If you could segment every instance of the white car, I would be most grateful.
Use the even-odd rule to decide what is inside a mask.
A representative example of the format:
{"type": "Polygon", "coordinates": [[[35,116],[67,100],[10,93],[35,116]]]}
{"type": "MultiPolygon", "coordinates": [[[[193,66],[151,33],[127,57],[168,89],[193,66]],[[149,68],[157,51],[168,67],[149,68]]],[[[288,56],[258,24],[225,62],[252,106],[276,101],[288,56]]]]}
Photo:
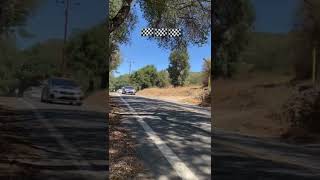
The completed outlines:
{"type": "Polygon", "coordinates": [[[122,93],[122,89],[118,89],[117,92],[118,93],[122,93]]]}
{"type": "Polygon", "coordinates": [[[134,88],[135,87],[130,86],[126,86],[122,88],[122,94],[128,94],[135,95],[136,91],[134,88]]]}
{"type": "Polygon", "coordinates": [[[62,78],[49,78],[43,85],[43,87],[41,95],[41,101],[44,102],[60,102],[74,104],[78,105],[82,105],[83,96],[83,92],[81,91],[80,86],[76,84],[74,80],[62,78]]]}

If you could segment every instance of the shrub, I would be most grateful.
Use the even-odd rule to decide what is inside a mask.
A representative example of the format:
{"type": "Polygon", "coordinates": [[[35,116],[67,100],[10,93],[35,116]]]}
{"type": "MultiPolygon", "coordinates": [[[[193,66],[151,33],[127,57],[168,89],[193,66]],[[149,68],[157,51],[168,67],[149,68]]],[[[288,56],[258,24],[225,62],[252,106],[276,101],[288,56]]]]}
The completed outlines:
{"type": "Polygon", "coordinates": [[[284,104],[283,109],[283,118],[290,123],[291,128],[302,128],[307,130],[311,132],[320,132],[320,89],[315,87],[311,87],[309,88],[304,86],[300,86],[298,89],[286,103],[284,104]]]}

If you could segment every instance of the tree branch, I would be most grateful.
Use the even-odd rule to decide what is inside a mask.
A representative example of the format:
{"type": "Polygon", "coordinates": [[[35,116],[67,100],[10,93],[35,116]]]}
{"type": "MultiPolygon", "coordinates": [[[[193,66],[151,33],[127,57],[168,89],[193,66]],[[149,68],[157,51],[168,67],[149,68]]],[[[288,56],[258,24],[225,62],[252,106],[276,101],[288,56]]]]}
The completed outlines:
{"type": "Polygon", "coordinates": [[[124,0],[124,1],[121,8],[115,17],[113,18],[109,21],[110,24],[109,29],[110,27],[109,31],[110,33],[114,31],[115,31],[116,27],[117,28],[124,23],[129,14],[132,2],[134,1],[132,0],[124,0]]]}

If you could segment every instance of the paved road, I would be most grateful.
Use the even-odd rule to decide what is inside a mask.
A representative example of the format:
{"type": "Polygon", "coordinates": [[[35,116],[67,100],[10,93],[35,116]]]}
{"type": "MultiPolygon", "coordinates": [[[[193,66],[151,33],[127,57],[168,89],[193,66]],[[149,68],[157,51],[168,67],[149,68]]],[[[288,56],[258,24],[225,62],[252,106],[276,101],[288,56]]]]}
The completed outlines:
{"type": "Polygon", "coordinates": [[[211,179],[211,134],[210,111],[203,109],[162,101],[133,96],[119,96],[115,95],[111,98],[121,106],[124,125],[127,126],[137,143],[137,151],[145,166],[153,179],[211,179]]]}
{"type": "Polygon", "coordinates": [[[293,144],[288,144],[283,142],[278,139],[264,138],[259,138],[246,136],[214,129],[213,142],[213,168],[214,166],[213,176],[217,179],[230,180],[235,178],[241,180],[255,179],[268,180],[288,179],[295,180],[316,180],[320,179],[320,144],[299,145],[293,144]]]}
{"type": "Polygon", "coordinates": [[[210,114],[206,109],[163,101],[135,96],[114,95],[113,100],[118,102],[121,106],[123,110],[122,114],[125,124],[134,136],[138,145],[138,153],[154,179],[210,179],[212,161],[212,178],[227,180],[257,180],[276,180],[280,179],[305,180],[313,180],[320,179],[320,144],[297,145],[284,143],[278,139],[264,138],[257,138],[224,131],[214,128],[211,135],[210,114]],[[174,166],[178,163],[182,163],[186,166],[180,169],[174,166]],[[190,173],[183,177],[183,173],[190,173]],[[212,150],[211,147],[211,138],[212,140],[212,150]]]}
{"type": "Polygon", "coordinates": [[[19,138],[22,142],[31,146],[35,152],[34,156],[27,157],[23,155],[12,157],[15,163],[33,168],[36,173],[34,179],[106,179],[107,175],[107,157],[106,152],[107,146],[106,142],[107,133],[106,110],[102,108],[85,105],[81,106],[75,106],[59,104],[51,104],[41,103],[38,94],[34,92],[26,94],[24,98],[12,98],[0,97],[0,104],[4,104],[15,109],[18,114],[15,120],[17,124],[23,128],[19,138]]]}

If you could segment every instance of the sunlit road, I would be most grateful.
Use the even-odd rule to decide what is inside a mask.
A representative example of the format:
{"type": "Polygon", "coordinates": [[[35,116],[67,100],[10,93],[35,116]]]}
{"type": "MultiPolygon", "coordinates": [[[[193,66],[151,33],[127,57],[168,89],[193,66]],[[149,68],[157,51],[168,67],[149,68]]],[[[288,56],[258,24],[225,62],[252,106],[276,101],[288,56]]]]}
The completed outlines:
{"type": "Polygon", "coordinates": [[[15,109],[18,115],[15,120],[17,124],[23,128],[20,139],[26,144],[31,146],[34,152],[34,156],[26,157],[26,155],[19,155],[11,158],[17,165],[24,165],[28,167],[32,167],[35,173],[34,179],[106,179],[108,166],[107,165],[107,154],[106,156],[107,145],[106,141],[107,133],[106,110],[98,107],[90,107],[85,104],[82,106],[75,106],[59,104],[51,104],[41,103],[38,92],[31,92],[25,94],[24,98],[11,98],[1,97],[1,103],[15,109]]]}
{"type": "Polygon", "coordinates": [[[114,94],[111,99],[119,104],[122,110],[122,119],[125,126],[129,129],[137,144],[137,150],[139,157],[143,162],[145,167],[150,173],[153,179],[211,179],[211,134],[210,111],[204,108],[199,108],[156,100],[141,98],[143,97],[118,95],[114,94]]]}

